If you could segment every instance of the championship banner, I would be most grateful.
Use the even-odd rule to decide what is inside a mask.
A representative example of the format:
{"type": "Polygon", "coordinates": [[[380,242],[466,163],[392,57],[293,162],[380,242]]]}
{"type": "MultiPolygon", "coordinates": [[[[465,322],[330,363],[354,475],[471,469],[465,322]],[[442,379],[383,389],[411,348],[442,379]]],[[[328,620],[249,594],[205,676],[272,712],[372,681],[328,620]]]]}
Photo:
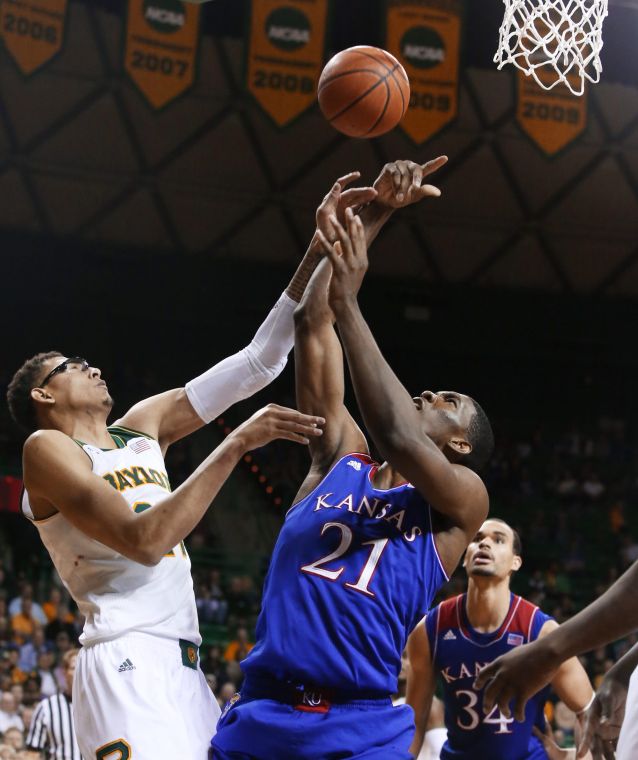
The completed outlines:
{"type": "Polygon", "coordinates": [[[67,0],[0,0],[0,13],[2,34],[6,48],[24,75],[30,75],[54,57],[61,49],[64,35],[67,5],[67,0]]]}
{"type": "Polygon", "coordinates": [[[587,126],[587,105],[588,91],[586,87],[582,96],[573,95],[565,84],[559,84],[549,91],[542,89],[532,78],[517,70],[517,121],[522,130],[531,138],[546,155],[553,156],[578,138],[587,126]]]}
{"type": "Polygon", "coordinates": [[[405,67],[411,86],[411,96],[408,110],[399,125],[417,145],[425,142],[456,118],[458,111],[458,96],[461,19],[461,6],[459,0],[388,0],[387,17],[387,49],[397,57],[405,67]]]}
{"type": "Polygon", "coordinates": [[[199,40],[200,5],[173,0],[129,0],[126,37],[125,68],[131,78],[152,106],[158,110],[188,90],[194,82],[199,40]]]}
{"type": "Polygon", "coordinates": [[[252,0],[251,32],[248,56],[248,89],[266,112],[279,126],[283,126],[301,114],[315,103],[317,82],[323,65],[327,11],[327,0],[252,0]]]}

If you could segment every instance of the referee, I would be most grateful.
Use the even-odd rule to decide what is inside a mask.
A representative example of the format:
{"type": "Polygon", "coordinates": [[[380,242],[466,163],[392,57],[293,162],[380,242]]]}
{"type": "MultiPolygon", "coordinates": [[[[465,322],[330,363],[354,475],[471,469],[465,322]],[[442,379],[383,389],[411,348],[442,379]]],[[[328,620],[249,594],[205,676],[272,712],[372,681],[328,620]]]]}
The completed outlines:
{"type": "Polygon", "coordinates": [[[82,760],[79,748],[76,741],[72,715],[71,690],[78,652],[78,649],[71,649],[65,653],[62,661],[64,669],[65,681],[65,687],[64,692],[59,692],[43,700],[36,706],[26,740],[26,747],[31,750],[44,751],[47,760],[82,760]]]}

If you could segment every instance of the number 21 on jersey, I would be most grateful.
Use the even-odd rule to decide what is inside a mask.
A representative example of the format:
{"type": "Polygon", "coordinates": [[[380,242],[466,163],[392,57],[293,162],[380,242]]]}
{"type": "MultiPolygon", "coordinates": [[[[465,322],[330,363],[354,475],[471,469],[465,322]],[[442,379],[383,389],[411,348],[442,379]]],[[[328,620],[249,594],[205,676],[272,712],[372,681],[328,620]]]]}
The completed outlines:
{"type": "MultiPolygon", "coordinates": [[[[325,534],[327,530],[334,528],[341,532],[341,541],[334,551],[308,564],[301,567],[302,572],[324,578],[331,581],[336,581],[344,571],[344,566],[334,570],[328,570],[322,566],[337,559],[347,553],[353,541],[353,533],[349,526],[338,522],[328,522],[323,525],[321,536],[325,534]]],[[[356,582],[345,582],[344,586],[348,589],[361,593],[370,597],[376,596],[369,588],[378,564],[389,540],[388,538],[383,538],[360,542],[362,546],[371,546],[370,554],[362,569],[356,582]]]]}

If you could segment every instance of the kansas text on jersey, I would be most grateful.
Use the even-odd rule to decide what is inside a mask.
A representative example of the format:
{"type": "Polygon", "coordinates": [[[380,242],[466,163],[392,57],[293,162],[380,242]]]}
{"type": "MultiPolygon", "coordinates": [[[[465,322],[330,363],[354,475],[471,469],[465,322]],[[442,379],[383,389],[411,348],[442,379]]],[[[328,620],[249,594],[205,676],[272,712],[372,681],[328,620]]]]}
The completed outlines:
{"type": "Polygon", "coordinates": [[[426,612],[438,587],[446,580],[434,543],[429,506],[414,488],[407,484],[388,490],[375,489],[371,481],[377,466],[367,456],[350,454],[340,459],[317,487],[289,510],[275,547],[265,585],[262,609],[257,625],[257,644],[242,665],[247,675],[264,676],[297,684],[312,685],[341,690],[391,693],[396,690],[400,659],[408,634],[426,612]]]}

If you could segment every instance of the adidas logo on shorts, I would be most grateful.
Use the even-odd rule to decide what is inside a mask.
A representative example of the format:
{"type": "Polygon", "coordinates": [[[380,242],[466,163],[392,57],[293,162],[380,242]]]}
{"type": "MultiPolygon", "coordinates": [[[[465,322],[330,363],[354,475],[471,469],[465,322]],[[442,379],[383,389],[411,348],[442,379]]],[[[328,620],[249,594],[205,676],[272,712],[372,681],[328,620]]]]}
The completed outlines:
{"type": "Polygon", "coordinates": [[[347,462],[347,466],[352,466],[355,470],[360,471],[361,469],[361,462],[360,462],[356,460],[350,460],[347,462]]]}
{"type": "Polygon", "coordinates": [[[446,634],[443,636],[443,640],[456,640],[456,636],[453,632],[452,630],[448,630],[446,634]]]}
{"type": "Polygon", "coordinates": [[[118,668],[118,672],[123,672],[132,670],[136,669],[136,668],[131,661],[127,658],[118,668]]]}

